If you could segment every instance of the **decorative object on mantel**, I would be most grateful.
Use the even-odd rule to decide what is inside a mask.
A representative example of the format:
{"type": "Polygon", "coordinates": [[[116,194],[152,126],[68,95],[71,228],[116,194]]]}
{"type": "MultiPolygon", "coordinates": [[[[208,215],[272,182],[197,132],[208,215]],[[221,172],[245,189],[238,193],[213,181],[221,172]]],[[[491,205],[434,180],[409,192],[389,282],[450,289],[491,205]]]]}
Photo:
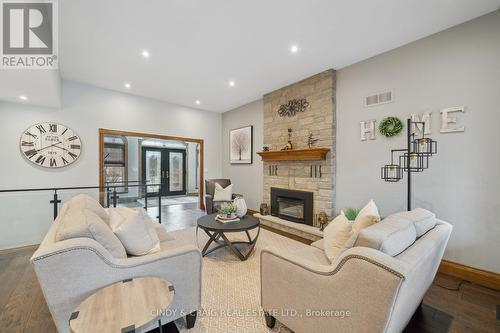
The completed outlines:
{"type": "Polygon", "coordinates": [[[237,208],[236,213],[237,216],[241,218],[242,217],[246,215],[247,211],[247,206],[245,201],[243,197],[241,196],[237,196],[233,201],[237,208]]]}
{"type": "Polygon", "coordinates": [[[290,128],[288,128],[288,140],[287,144],[280,150],[292,150],[293,148],[292,142],[291,141],[292,129],[290,128]]]}
{"type": "Polygon", "coordinates": [[[313,133],[311,132],[308,137],[308,147],[311,148],[313,144],[314,145],[318,140],[313,137],[313,133]]]}
{"type": "Polygon", "coordinates": [[[379,132],[387,138],[392,137],[400,133],[402,130],[404,126],[402,122],[399,118],[391,116],[392,117],[387,117],[382,120],[379,125],[379,132]]]}
{"type": "Polygon", "coordinates": [[[411,211],[411,174],[414,172],[420,172],[427,168],[428,168],[428,158],[437,153],[437,142],[431,139],[425,137],[425,122],[416,122],[411,119],[407,119],[407,147],[402,149],[395,149],[391,150],[391,163],[382,167],[381,170],[381,178],[387,182],[397,182],[403,178],[403,171],[407,171],[407,210],[411,211]],[[416,134],[411,131],[412,125],[422,125],[421,138],[416,138],[416,134]],[[396,165],[394,161],[394,153],[402,152],[396,165]]]}
{"type": "Polygon", "coordinates": [[[259,210],[261,215],[265,215],[264,216],[269,214],[269,208],[267,203],[262,203],[259,210]]]}
{"type": "Polygon", "coordinates": [[[247,126],[241,128],[230,130],[230,164],[253,164],[253,126],[247,126]]]}
{"type": "Polygon", "coordinates": [[[265,161],[316,161],[325,160],[327,155],[330,150],[329,148],[307,148],[305,149],[282,150],[280,151],[265,151],[256,153],[265,161]]]}
{"type": "Polygon", "coordinates": [[[295,116],[297,112],[305,112],[305,111],[309,105],[309,102],[304,98],[302,99],[295,99],[289,100],[287,104],[280,105],[279,109],[278,110],[278,114],[282,117],[287,117],[285,116],[291,117],[295,116]]]}
{"type": "Polygon", "coordinates": [[[328,217],[326,213],[322,211],[321,213],[320,211],[318,218],[318,222],[320,226],[320,229],[322,232],[328,223],[328,217]]]}
{"type": "Polygon", "coordinates": [[[263,146],[263,151],[268,151],[271,149],[267,146],[263,146]]]}

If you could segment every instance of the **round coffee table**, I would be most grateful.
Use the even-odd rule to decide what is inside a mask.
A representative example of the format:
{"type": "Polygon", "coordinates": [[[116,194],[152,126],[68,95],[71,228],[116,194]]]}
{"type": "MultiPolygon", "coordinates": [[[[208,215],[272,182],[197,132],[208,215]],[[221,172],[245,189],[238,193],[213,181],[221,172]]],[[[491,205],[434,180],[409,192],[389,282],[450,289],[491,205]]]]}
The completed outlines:
{"type": "Polygon", "coordinates": [[[174,289],[170,282],[162,278],[156,277],[141,277],[120,281],[100,289],[83,301],[72,314],[69,320],[71,333],[97,332],[122,333],[133,332],[154,321],[158,320],[161,332],[178,332],[177,328],[173,322],[162,327],[159,318],[169,307],[174,297],[174,289]]]}
{"type": "Polygon", "coordinates": [[[260,232],[260,221],[256,217],[245,215],[240,221],[236,222],[223,223],[216,220],[217,214],[212,214],[199,218],[197,221],[196,238],[200,228],[209,236],[209,238],[202,251],[202,256],[206,256],[216,250],[225,247],[229,247],[232,252],[242,261],[247,260],[254,248],[260,232]],[[231,241],[227,238],[226,233],[245,232],[248,239],[248,241],[231,241]],[[249,246],[244,255],[235,245],[237,244],[245,244],[249,246]],[[248,231],[256,228],[258,228],[256,236],[252,239],[248,231]],[[219,244],[218,245],[209,249],[209,248],[212,243],[219,244]]]}

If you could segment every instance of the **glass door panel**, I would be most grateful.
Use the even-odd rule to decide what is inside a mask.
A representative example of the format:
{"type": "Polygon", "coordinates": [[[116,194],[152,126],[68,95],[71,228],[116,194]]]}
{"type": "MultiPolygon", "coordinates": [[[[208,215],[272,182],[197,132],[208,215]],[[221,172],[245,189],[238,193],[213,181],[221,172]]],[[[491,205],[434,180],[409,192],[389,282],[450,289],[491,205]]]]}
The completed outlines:
{"type": "MultiPolygon", "coordinates": [[[[162,181],[162,150],[153,150],[145,149],[144,159],[145,165],[145,170],[144,168],[145,176],[145,180],[152,184],[160,184],[162,181]]],[[[153,193],[158,193],[158,186],[148,186],[147,189],[148,194],[153,193]]]]}
{"type": "Polygon", "coordinates": [[[179,152],[169,151],[169,192],[180,192],[184,191],[184,152],[179,152]]]}

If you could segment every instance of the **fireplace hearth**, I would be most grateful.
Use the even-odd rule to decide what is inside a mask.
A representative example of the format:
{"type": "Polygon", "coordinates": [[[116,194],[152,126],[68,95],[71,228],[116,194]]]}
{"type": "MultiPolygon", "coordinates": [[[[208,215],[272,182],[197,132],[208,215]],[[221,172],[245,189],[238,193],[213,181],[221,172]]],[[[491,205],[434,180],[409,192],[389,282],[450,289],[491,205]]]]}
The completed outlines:
{"type": "Polygon", "coordinates": [[[305,224],[313,226],[313,192],[286,189],[271,187],[271,215],[293,222],[305,224]]]}

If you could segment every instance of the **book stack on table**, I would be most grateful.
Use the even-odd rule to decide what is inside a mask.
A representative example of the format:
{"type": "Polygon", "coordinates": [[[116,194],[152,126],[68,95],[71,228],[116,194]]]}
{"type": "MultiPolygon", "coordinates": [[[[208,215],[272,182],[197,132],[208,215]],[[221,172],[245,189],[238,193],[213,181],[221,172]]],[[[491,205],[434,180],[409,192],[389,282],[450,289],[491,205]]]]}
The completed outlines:
{"type": "Polygon", "coordinates": [[[240,221],[240,218],[236,216],[233,218],[228,218],[225,216],[220,214],[216,216],[216,220],[222,223],[225,223],[236,222],[240,221]]]}

